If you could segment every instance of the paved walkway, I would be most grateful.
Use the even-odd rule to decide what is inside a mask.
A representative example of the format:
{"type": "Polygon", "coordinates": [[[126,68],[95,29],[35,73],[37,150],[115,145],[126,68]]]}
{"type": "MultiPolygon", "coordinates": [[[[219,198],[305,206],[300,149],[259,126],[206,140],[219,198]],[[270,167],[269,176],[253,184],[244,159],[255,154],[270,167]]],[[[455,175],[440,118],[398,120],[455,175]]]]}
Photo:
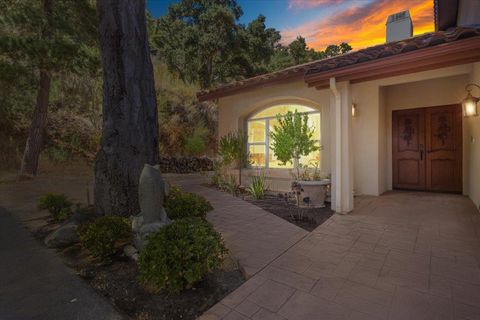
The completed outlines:
{"type": "MultiPolygon", "coordinates": [[[[14,217],[4,211],[0,212],[0,261],[10,261],[10,264],[0,264],[0,319],[4,319],[2,312],[19,312],[20,306],[15,301],[24,301],[17,296],[24,293],[26,298],[43,296],[53,303],[64,297],[69,301],[76,296],[78,301],[86,300],[82,305],[93,311],[103,308],[103,300],[88,288],[72,297],[72,293],[68,288],[76,288],[82,283],[53,253],[34,241],[25,229],[20,227],[19,221],[34,231],[41,223],[42,214],[35,208],[38,197],[48,192],[62,192],[76,201],[86,203],[87,182],[91,189],[91,176],[65,175],[41,175],[34,180],[17,183],[0,184],[0,205],[11,211],[14,217]],[[88,303],[96,299],[100,302],[97,309],[89,307],[88,303]],[[6,275],[18,265],[23,265],[27,268],[19,268],[5,279],[6,275]],[[18,295],[12,294],[9,299],[2,298],[14,289],[18,295]],[[68,281],[76,281],[81,283],[74,286],[70,285],[68,281]],[[38,270],[37,265],[44,266],[38,270]],[[17,279],[26,278],[23,282],[17,279]],[[3,285],[4,281],[10,285],[3,285]],[[58,287],[58,291],[51,289],[58,287]],[[92,295],[89,299],[88,294],[92,295]]],[[[228,247],[239,261],[247,278],[255,275],[309,233],[255,206],[222,192],[217,191],[201,185],[206,181],[204,177],[197,175],[165,175],[173,184],[180,185],[185,191],[193,191],[206,197],[210,200],[215,209],[208,214],[208,218],[222,234],[228,247]]],[[[32,311],[24,317],[33,319],[35,314],[42,318],[55,319],[41,314],[44,310],[39,311],[36,305],[24,305],[25,312],[32,311]]],[[[66,312],[70,309],[82,316],[82,310],[77,310],[74,305],[59,303],[58,310],[51,312],[66,312]]],[[[99,310],[98,313],[99,319],[109,319],[99,310]]],[[[87,314],[82,319],[98,319],[87,314]]],[[[65,315],[64,319],[76,319],[65,315]]],[[[38,303],[40,305],[45,302],[42,298],[38,303]]],[[[44,306],[51,307],[47,302],[44,306]]],[[[13,318],[18,319],[21,315],[13,318]]]]}
{"type": "Polygon", "coordinates": [[[66,267],[53,251],[48,250],[35,241],[28,230],[22,227],[20,223],[9,213],[0,207],[0,319],[5,320],[42,319],[100,319],[124,319],[108,302],[98,295],[72,271],[66,267]]]}
{"type": "Polygon", "coordinates": [[[239,261],[241,267],[248,278],[257,273],[307,235],[306,231],[256,206],[223,192],[218,191],[203,185],[207,180],[201,176],[194,174],[190,175],[164,175],[174,185],[179,185],[183,190],[193,192],[203,196],[209,200],[215,209],[207,214],[207,218],[222,235],[228,248],[239,261]]]}
{"type": "MultiPolygon", "coordinates": [[[[323,319],[388,319],[392,320],[417,319],[480,319],[480,215],[470,200],[462,196],[438,194],[397,192],[378,197],[357,197],[355,211],[349,215],[335,215],[310,234],[263,210],[224,193],[202,186],[204,179],[196,175],[171,176],[167,177],[188,191],[192,191],[207,197],[215,208],[207,217],[223,235],[228,245],[250,278],[247,282],[203,315],[201,319],[260,319],[264,320],[281,319],[296,320],[323,319]]],[[[9,216],[0,212],[0,319],[8,318],[3,312],[10,310],[27,312],[31,309],[40,318],[50,318],[40,306],[49,306],[48,310],[64,310],[70,297],[82,303],[70,303],[75,308],[84,305],[83,312],[99,310],[90,314],[102,315],[104,301],[85,288],[79,279],[71,275],[56,257],[38,244],[9,216]],[[58,275],[64,286],[53,285],[49,279],[58,275]],[[46,302],[36,303],[45,296],[46,302]],[[13,243],[25,243],[21,247],[13,243]],[[12,249],[21,249],[15,253],[12,249]]],[[[55,180],[37,181],[13,185],[0,185],[0,204],[21,203],[20,210],[15,211],[15,218],[30,219],[34,217],[32,198],[41,193],[61,189],[80,200],[85,199],[85,179],[63,177],[55,180]]],[[[83,319],[92,319],[80,310],[76,314],[83,319]]],[[[73,318],[58,314],[57,318],[73,318]]],[[[19,315],[31,319],[31,315],[19,315]]]]}
{"type": "Polygon", "coordinates": [[[349,215],[335,215],[255,275],[243,285],[203,315],[202,319],[246,319],[261,320],[286,319],[290,320],[371,319],[409,320],[414,319],[480,319],[480,215],[470,200],[461,196],[436,194],[399,192],[377,197],[363,197],[357,200],[355,211],[349,215]]]}

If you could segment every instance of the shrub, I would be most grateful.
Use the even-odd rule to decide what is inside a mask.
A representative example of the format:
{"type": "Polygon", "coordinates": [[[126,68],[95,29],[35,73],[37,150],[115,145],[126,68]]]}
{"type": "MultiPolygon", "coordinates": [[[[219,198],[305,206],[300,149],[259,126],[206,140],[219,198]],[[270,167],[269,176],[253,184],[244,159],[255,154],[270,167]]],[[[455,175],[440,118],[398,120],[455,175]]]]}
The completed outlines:
{"type": "Polygon", "coordinates": [[[236,196],[239,194],[240,190],[240,184],[238,183],[237,182],[235,175],[228,175],[227,174],[226,179],[222,185],[221,188],[230,193],[234,196],[236,196]]]}
{"type": "Polygon", "coordinates": [[[169,218],[174,220],[177,219],[191,217],[196,217],[200,218],[205,219],[207,212],[213,209],[210,203],[204,198],[196,194],[181,191],[178,187],[172,187],[168,196],[166,200],[165,207],[166,212],[169,218]]]}
{"type": "Polygon", "coordinates": [[[223,165],[221,161],[214,161],[213,164],[213,174],[212,174],[210,183],[215,186],[220,187],[224,184],[225,178],[224,179],[223,165]]]}
{"type": "Polygon", "coordinates": [[[184,140],[184,150],[187,155],[194,156],[205,155],[207,148],[207,141],[209,133],[208,129],[207,129],[200,123],[196,125],[196,126],[192,134],[185,137],[184,140]]]}
{"type": "Polygon", "coordinates": [[[130,220],[126,218],[118,216],[104,216],[97,219],[93,222],[80,229],[80,242],[83,247],[90,251],[93,256],[104,259],[115,254],[127,243],[131,241],[132,233],[130,220]]]}
{"type": "Polygon", "coordinates": [[[171,293],[176,293],[191,286],[200,280],[211,270],[219,267],[227,251],[220,234],[216,232],[211,224],[199,218],[183,218],[175,221],[171,224],[164,227],[158,232],[148,237],[148,243],[140,255],[139,260],[140,277],[143,282],[157,289],[164,289],[171,293]]]}
{"type": "Polygon", "coordinates": [[[48,193],[38,199],[37,207],[41,210],[48,210],[52,216],[55,221],[60,222],[65,220],[69,218],[72,214],[71,208],[72,204],[64,194],[48,193]]]}
{"type": "Polygon", "coordinates": [[[220,138],[218,152],[222,160],[224,165],[228,166],[233,164],[238,170],[238,182],[240,186],[242,183],[241,179],[242,175],[242,168],[246,167],[250,165],[250,161],[247,146],[247,138],[243,131],[236,131],[232,132],[220,138]]]}
{"type": "Polygon", "coordinates": [[[264,173],[261,173],[261,174],[252,178],[252,182],[250,186],[246,190],[256,199],[263,199],[265,196],[267,189],[266,178],[264,173]]]}

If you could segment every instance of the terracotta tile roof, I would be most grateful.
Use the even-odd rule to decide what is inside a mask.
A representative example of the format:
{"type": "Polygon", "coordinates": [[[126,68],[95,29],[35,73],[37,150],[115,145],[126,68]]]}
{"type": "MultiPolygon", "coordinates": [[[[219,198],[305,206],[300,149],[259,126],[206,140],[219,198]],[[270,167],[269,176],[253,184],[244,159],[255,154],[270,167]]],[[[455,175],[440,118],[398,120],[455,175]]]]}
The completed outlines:
{"type": "Polygon", "coordinates": [[[342,55],[329,60],[321,60],[313,63],[307,71],[306,76],[317,73],[364,62],[383,58],[438,45],[476,36],[480,36],[480,30],[471,28],[455,28],[448,31],[442,31],[421,35],[404,40],[375,46],[342,55]]]}
{"type": "Polygon", "coordinates": [[[348,67],[362,63],[378,60],[394,56],[443,44],[450,43],[464,39],[475,37],[480,37],[480,29],[476,28],[457,27],[444,31],[440,31],[421,35],[395,42],[370,47],[338,56],[291,67],[278,71],[235,82],[228,84],[206,91],[202,91],[197,94],[200,100],[207,100],[223,96],[227,96],[233,94],[241,89],[246,89],[259,86],[268,83],[297,78],[311,77],[320,73],[342,68],[343,71],[348,67]]]}

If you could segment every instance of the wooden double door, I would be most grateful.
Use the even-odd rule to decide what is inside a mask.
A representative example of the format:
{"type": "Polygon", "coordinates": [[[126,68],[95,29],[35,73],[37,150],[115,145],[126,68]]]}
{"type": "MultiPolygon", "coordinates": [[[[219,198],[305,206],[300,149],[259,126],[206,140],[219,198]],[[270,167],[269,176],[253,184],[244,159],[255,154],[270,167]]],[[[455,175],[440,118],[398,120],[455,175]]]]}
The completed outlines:
{"type": "Polygon", "coordinates": [[[444,106],[394,111],[392,117],[393,189],[401,189],[446,192],[462,193],[462,110],[460,105],[444,106]]]}

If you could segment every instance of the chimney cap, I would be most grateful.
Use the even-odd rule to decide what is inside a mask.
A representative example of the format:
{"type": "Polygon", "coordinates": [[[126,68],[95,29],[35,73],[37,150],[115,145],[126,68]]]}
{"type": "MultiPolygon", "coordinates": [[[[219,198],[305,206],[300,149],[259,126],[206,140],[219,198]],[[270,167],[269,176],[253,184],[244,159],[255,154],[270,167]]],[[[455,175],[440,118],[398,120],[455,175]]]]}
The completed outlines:
{"type": "Polygon", "coordinates": [[[410,15],[409,10],[405,10],[400,12],[392,14],[388,16],[386,24],[388,24],[402,20],[410,19],[410,15]]]}

